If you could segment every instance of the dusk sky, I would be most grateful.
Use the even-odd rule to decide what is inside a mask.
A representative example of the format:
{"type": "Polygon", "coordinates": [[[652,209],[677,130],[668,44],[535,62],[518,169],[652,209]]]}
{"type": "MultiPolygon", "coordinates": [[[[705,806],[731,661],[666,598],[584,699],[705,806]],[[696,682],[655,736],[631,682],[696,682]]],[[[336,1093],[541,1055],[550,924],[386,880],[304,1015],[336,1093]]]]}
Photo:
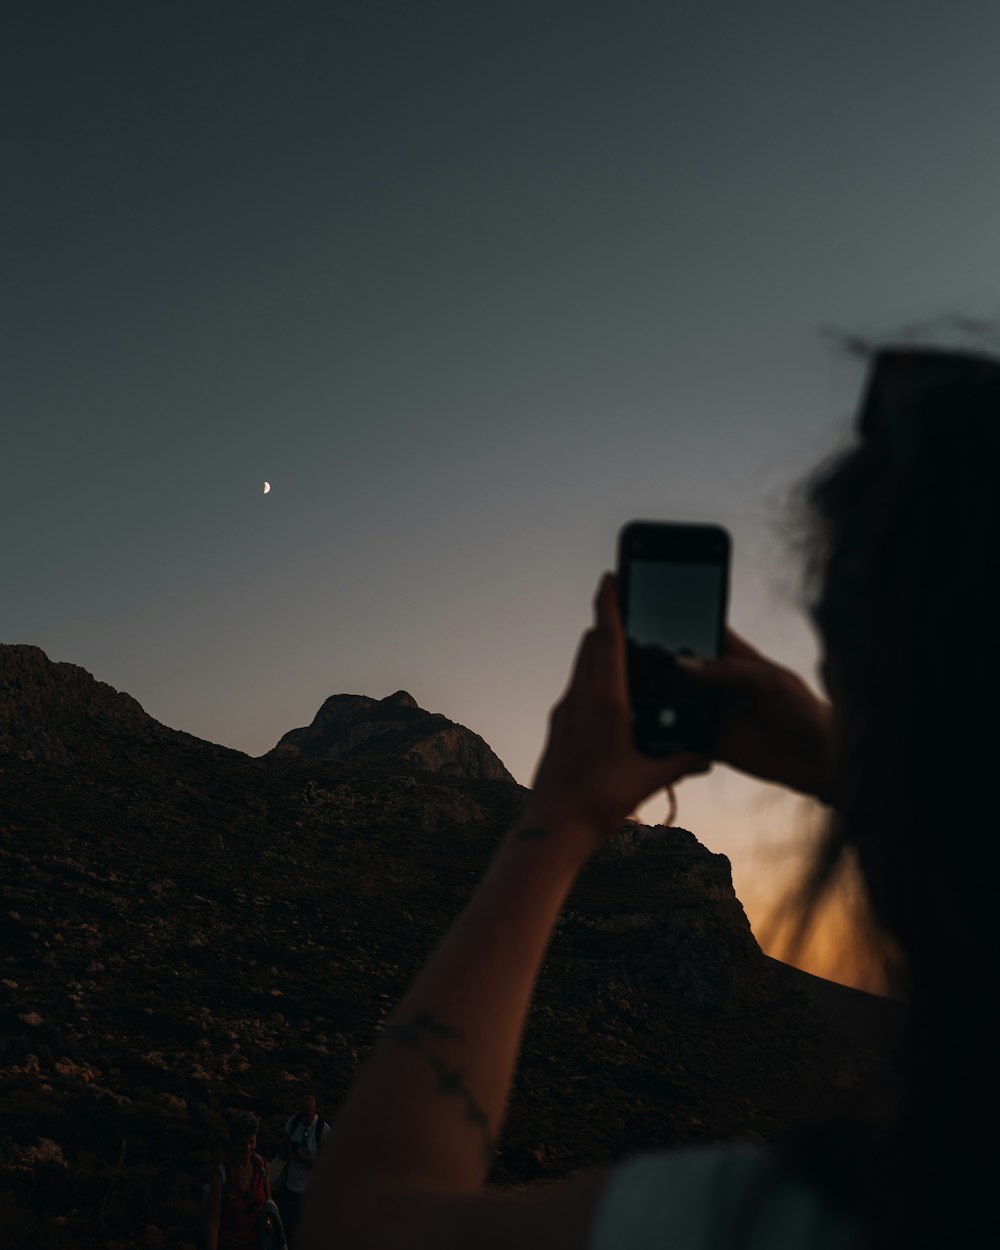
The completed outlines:
{"type": "MultiPolygon", "coordinates": [[[[862,375],[827,330],[894,339],[962,317],[996,318],[1000,288],[1000,5],[962,2],[574,3],[32,3],[4,6],[5,105],[2,412],[5,473],[0,641],[35,644],[135,697],[160,722],[259,755],[339,691],[381,697],[399,689],[481,734],[525,785],[621,524],[633,518],[721,523],[733,535],[732,625],[754,643],[816,683],[816,642],[801,612],[781,508],[786,489],[845,438],[862,375]]],[[[680,788],[678,821],[733,860],[736,887],[756,924],[778,869],[761,846],[786,838],[807,819],[797,800],[722,768],[680,788]]]]}

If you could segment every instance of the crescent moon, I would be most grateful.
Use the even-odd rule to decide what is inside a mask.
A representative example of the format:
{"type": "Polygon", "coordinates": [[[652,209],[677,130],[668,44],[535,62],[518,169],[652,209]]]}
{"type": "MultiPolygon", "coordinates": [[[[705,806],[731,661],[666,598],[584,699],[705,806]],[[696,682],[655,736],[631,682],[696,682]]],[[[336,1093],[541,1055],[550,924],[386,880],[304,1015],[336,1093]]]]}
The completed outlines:
{"type": "Polygon", "coordinates": [[[263,493],[269,493],[271,489],[269,482],[265,481],[264,484],[263,493]]]}

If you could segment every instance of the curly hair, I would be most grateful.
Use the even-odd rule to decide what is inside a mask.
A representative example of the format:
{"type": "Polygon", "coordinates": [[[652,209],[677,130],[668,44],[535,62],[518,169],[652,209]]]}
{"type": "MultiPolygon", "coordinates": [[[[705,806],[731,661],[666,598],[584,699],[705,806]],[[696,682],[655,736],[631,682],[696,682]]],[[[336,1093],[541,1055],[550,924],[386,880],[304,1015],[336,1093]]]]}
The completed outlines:
{"type": "Polygon", "coordinates": [[[245,1142],[249,1137],[257,1135],[260,1123],[259,1118],[251,1112],[243,1111],[233,1115],[229,1122],[229,1131],[231,1142],[245,1142]]]}

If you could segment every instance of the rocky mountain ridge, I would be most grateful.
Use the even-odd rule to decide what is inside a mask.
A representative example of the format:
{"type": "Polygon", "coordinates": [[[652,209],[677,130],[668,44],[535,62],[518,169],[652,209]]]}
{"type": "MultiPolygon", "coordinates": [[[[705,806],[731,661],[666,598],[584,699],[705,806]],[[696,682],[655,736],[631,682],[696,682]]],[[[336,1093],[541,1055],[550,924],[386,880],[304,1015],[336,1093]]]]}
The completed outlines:
{"type": "MultiPolygon", "coordinates": [[[[327,754],[333,730],[255,759],[158,725],[132,700],[71,665],[52,664],[38,648],[0,647],[0,1093],[8,1110],[0,1134],[0,1193],[64,1225],[68,1247],[131,1240],[154,1223],[169,1246],[191,1243],[202,1174],[213,1165],[229,1109],[248,1106],[262,1116],[266,1152],[306,1084],[331,1117],[390,1010],[474,887],[503,832],[518,817],[526,792],[505,778],[472,776],[411,753],[394,727],[327,754]]],[[[685,830],[628,826],[581,873],[556,930],[530,1013],[510,1110],[490,1181],[503,1184],[550,1179],[645,1148],[719,1139],[775,1140],[808,1109],[849,1094],[885,1058],[878,1044],[849,1037],[800,974],[762,956],[732,886],[729,864],[685,830]]],[[[333,705],[347,731],[383,709],[387,724],[442,727],[401,696],[333,705]]]]}
{"type": "MultiPolygon", "coordinates": [[[[146,714],[136,699],[91,676],[84,668],[72,664],[50,661],[41,647],[0,643],[0,757],[68,766],[83,764],[99,756],[158,744],[201,742],[193,736],[167,728],[146,714]]],[[[210,750],[227,751],[212,744],[201,743],[210,750]]]]}

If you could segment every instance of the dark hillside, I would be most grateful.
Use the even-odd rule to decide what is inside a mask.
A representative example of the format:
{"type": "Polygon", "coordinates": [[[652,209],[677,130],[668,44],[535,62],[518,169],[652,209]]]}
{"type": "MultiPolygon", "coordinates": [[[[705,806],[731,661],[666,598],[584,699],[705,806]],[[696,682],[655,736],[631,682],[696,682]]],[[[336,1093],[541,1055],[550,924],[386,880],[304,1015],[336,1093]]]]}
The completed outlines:
{"type": "MultiPolygon", "coordinates": [[[[170,1230],[168,1244],[189,1241],[202,1172],[213,1164],[228,1109],[252,1107],[264,1120],[262,1146],[271,1147],[304,1082],[331,1117],[393,1004],[469,894],[503,831],[516,818],[526,793],[510,781],[452,775],[388,756],[313,758],[296,749],[253,759],[158,726],[135,703],[70,666],[52,665],[36,648],[1,648],[0,658],[0,1083],[6,1109],[0,1136],[0,1185],[11,1200],[69,1220],[80,1245],[95,1221],[125,1139],[126,1158],[104,1215],[107,1231],[124,1239],[151,1223],[170,1230]]],[[[582,874],[554,938],[529,1021],[510,1113],[492,1179],[508,1183],[550,1178],[642,1148],[734,1137],[775,1139],[805,1110],[851,1088],[881,1060],[878,1039],[849,1035],[798,973],[762,956],[732,888],[728,859],[707,851],[687,830],[628,827],[582,874]]]]}

